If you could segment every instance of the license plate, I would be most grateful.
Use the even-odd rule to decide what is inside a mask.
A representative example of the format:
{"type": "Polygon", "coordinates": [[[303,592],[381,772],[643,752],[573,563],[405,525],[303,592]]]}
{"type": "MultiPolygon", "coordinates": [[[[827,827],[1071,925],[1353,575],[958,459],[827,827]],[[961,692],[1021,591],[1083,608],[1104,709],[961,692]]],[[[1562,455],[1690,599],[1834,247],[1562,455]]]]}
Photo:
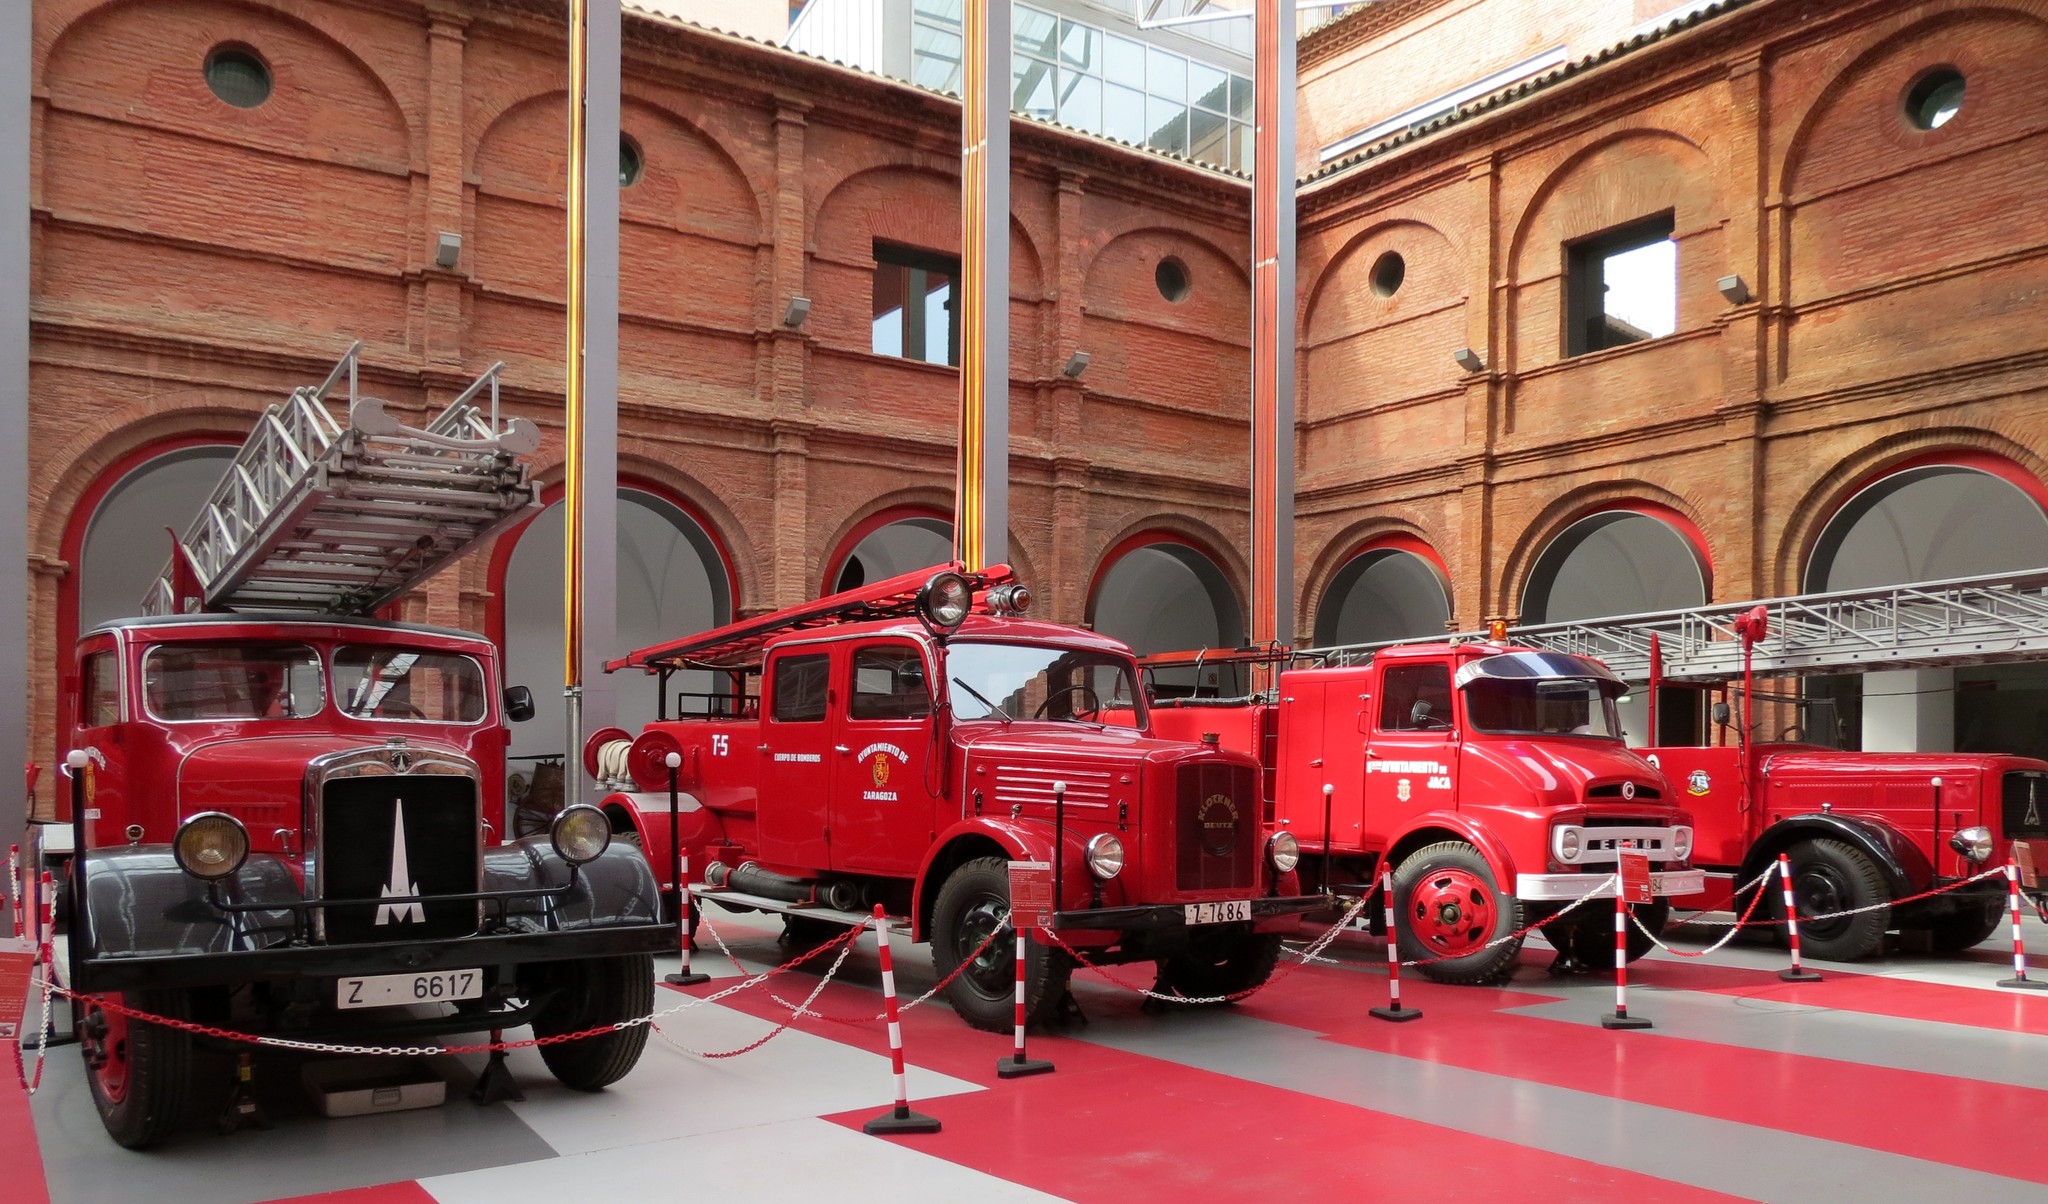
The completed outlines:
{"type": "Polygon", "coordinates": [[[1193,925],[1252,920],[1249,900],[1197,903],[1184,905],[1186,924],[1193,925]]]}
{"type": "Polygon", "coordinates": [[[482,993],[482,973],[477,969],[458,970],[340,979],[337,984],[337,1007],[343,1009],[404,1005],[479,998],[482,993]]]}

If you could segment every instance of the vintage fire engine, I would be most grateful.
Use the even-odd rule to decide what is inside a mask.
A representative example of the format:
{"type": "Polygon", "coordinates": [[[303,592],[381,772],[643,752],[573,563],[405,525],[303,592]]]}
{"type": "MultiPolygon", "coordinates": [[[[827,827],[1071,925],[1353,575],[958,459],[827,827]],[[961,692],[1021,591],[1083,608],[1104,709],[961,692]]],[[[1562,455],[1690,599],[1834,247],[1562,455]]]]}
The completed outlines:
{"type": "MultiPolygon", "coordinates": [[[[1801,917],[1799,928],[1804,953],[1817,958],[1852,961],[1882,951],[1887,931],[1922,932],[1934,952],[1960,952],[1987,939],[2003,919],[2007,887],[1995,878],[1890,909],[1876,906],[1970,878],[2017,846],[2028,873],[2024,885],[2039,904],[2048,900],[2034,866],[2048,870],[2048,763],[2018,756],[1951,753],[1872,753],[1837,750],[1810,743],[1753,740],[1751,651],[1766,634],[1767,609],[1760,605],[1737,618],[1732,627],[1743,648],[1747,684],[1740,694],[1743,716],[1733,722],[1725,701],[1711,708],[1718,729],[1734,732],[1734,742],[1702,746],[1659,746],[1638,750],[1660,765],[1698,821],[1695,858],[1707,871],[1706,893],[1680,906],[1746,908],[1750,898],[1736,893],[1784,853],[1788,859],[1801,917]]],[[[1770,888],[1760,906],[1769,917],[1782,914],[1781,893],[1770,888]]]]}
{"type": "MultiPolygon", "coordinates": [[[[646,1014],[652,1002],[651,951],[673,946],[674,925],[659,923],[657,890],[640,855],[611,843],[605,816],[589,805],[565,808],[546,836],[506,843],[499,838],[508,721],[529,717],[530,694],[501,690],[495,647],[473,633],[367,618],[539,502],[519,458],[538,442],[531,423],[496,423],[495,368],[425,428],[405,428],[375,398],[357,398],[354,348],[324,383],[269,409],[184,537],[140,617],[97,626],[79,639],[66,735],[74,779],[67,905],[71,986],[145,1012],[245,1032],[348,1041],[401,1040],[530,1024],[538,1035],[567,1033],[646,1014]],[[346,373],[349,407],[338,421],[327,400],[346,373]]],[[[177,1127],[196,1091],[193,1036],[125,1016],[91,1001],[77,1012],[91,1093],[113,1139],[139,1149],[177,1127]]],[[[645,1045],[644,1025],[541,1048],[547,1065],[565,1085],[594,1091],[628,1073],[645,1045]]]]}
{"type": "Polygon", "coordinates": [[[948,569],[914,573],[628,655],[608,667],[659,673],[665,715],[635,737],[616,729],[594,733],[584,752],[587,768],[622,781],[602,803],[617,827],[638,833],[662,881],[670,883],[670,756],[679,761],[676,838],[691,860],[694,896],[726,907],[781,913],[792,936],[809,939],[860,921],[878,903],[933,946],[934,962],[958,1011],[974,1027],[1005,1032],[1012,1022],[1014,948],[1008,928],[1010,862],[1041,862],[1053,876],[1052,941],[1029,943],[1027,1013],[1042,1020],[1060,1008],[1074,961],[1062,944],[1098,964],[1157,960],[1162,983],[1191,997],[1227,994],[1262,984],[1274,968],[1282,934],[1323,900],[1295,893],[1295,839],[1262,823],[1256,762],[1214,744],[1160,739],[1138,689],[1138,669],[1127,646],[1087,631],[1021,618],[1030,596],[1003,565],[975,574],[948,569]],[[669,697],[674,673],[710,669],[728,686],[723,692],[669,697]]]}
{"type": "MultiPolygon", "coordinates": [[[[1698,891],[1704,876],[1690,865],[1694,832],[1657,768],[1624,747],[1615,702],[1625,687],[1598,661],[1511,646],[1496,640],[1389,647],[1362,664],[1284,669],[1272,690],[1226,698],[1202,683],[1201,669],[1287,660],[1284,653],[1149,657],[1155,731],[1168,735],[1217,731],[1227,746],[1257,751],[1267,771],[1267,796],[1276,822],[1300,841],[1303,880],[1349,896],[1370,889],[1383,865],[1390,867],[1400,953],[1437,981],[1476,984],[1504,981],[1517,965],[1521,939],[1501,939],[1579,899],[1615,870],[1622,850],[1639,850],[1650,858],[1655,902],[1633,908],[1652,933],[1664,924],[1670,896],[1698,891]]],[[[1613,946],[1612,907],[1583,907],[1557,927],[1540,930],[1562,954],[1560,966],[1608,964],[1613,946]]],[[[1631,960],[1649,951],[1650,939],[1632,927],[1627,948],[1631,960]]]]}

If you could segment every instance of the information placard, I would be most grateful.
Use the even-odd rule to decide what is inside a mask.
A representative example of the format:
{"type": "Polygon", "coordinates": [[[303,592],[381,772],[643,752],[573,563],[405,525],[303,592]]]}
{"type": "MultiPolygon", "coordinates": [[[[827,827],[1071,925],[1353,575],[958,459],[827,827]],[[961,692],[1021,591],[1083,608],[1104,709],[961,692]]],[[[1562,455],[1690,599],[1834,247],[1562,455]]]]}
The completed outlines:
{"type": "Polygon", "coordinates": [[[25,1017],[31,973],[34,960],[32,952],[25,950],[0,949],[0,1040],[16,1040],[25,1017]]]}
{"type": "Polygon", "coordinates": [[[1654,900],[1651,883],[1650,861],[1646,853],[1622,851],[1618,855],[1622,894],[1625,900],[1632,904],[1651,904],[1654,900]]]}
{"type": "Polygon", "coordinates": [[[1010,861],[1009,866],[1012,916],[1018,926],[1044,931],[1050,931],[1054,906],[1053,880],[1050,863],[1035,861],[1010,861]]]}

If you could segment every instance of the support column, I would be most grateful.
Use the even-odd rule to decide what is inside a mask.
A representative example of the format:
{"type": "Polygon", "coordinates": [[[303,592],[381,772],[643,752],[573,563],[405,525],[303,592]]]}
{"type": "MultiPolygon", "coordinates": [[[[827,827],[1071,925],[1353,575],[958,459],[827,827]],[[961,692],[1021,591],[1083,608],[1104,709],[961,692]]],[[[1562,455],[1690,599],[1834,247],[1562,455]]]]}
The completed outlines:
{"type": "Polygon", "coordinates": [[[0,653],[0,772],[11,774],[26,764],[29,686],[28,665],[28,408],[29,404],[31,151],[33,4],[0,5],[0,65],[4,66],[5,92],[14,99],[0,103],[0,450],[0,556],[0,653]]]}
{"type": "Polygon", "coordinates": [[[427,227],[423,246],[415,249],[423,268],[425,287],[424,323],[418,350],[427,366],[459,370],[463,357],[462,287],[473,252],[464,223],[464,161],[463,157],[465,17],[439,10],[429,14],[429,121],[426,140],[427,227]],[[443,269],[435,262],[441,234],[452,234],[463,240],[455,267],[443,269]]]}
{"type": "Polygon", "coordinates": [[[955,555],[973,571],[1008,560],[1009,404],[1009,276],[1011,20],[1009,0],[964,0],[962,148],[961,416],[955,504],[955,555]]]}
{"type": "Polygon", "coordinates": [[[1295,391],[1296,224],[1294,143],[1296,94],[1295,3],[1291,0],[1259,0],[1255,9],[1252,363],[1251,643],[1293,643],[1295,391]]]}
{"type": "Polygon", "coordinates": [[[779,608],[795,605],[815,596],[808,519],[808,425],[775,421],[771,428],[773,452],[773,514],[772,607],[779,608]]]}

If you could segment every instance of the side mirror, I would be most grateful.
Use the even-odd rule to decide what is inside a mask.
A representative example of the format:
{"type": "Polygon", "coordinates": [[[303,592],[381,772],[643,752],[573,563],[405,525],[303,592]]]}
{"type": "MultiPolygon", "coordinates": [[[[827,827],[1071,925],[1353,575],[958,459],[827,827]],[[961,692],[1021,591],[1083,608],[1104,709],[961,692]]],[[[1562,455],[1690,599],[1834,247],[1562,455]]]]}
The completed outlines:
{"type": "Polygon", "coordinates": [[[535,714],[535,701],[530,688],[523,686],[513,686],[505,689],[503,693],[503,705],[506,717],[509,722],[522,722],[532,719],[535,714]]]}
{"type": "Polygon", "coordinates": [[[1410,719],[1411,726],[1420,726],[1429,719],[1432,709],[1429,702],[1425,699],[1418,699],[1411,708],[1410,719]]]}
{"type": "Polygon", "coordinates": [[[1712,719],[1715,724],[1721,726],[1727,726],[1731,720],[1731,711],[1729,705],[1725,702],[1716,702],[1711,709],[1712,719]]]}

